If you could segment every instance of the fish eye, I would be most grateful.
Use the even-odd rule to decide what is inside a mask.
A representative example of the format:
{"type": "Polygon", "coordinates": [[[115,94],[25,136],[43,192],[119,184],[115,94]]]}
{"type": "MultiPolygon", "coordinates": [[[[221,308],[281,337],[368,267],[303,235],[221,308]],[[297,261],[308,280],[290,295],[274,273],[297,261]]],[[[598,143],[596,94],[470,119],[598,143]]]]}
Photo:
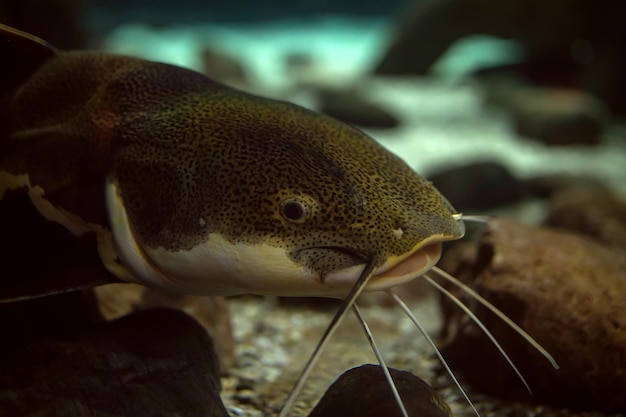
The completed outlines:
{"type": "Polygon", "coordinates": [[[281,204],[280,209],[280,213],[284,219],[290,222],[299,224],[304,222],[309,216],[310,211],[308,206],[305,202],[300,199],[296,198],[291,198],[284,200],[281,204]]]}

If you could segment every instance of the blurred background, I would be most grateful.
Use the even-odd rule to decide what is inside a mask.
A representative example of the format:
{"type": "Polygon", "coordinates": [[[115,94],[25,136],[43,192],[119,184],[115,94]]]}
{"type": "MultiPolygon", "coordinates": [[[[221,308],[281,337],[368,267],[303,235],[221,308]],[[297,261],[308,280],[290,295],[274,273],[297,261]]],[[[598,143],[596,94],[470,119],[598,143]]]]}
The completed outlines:
{"type": "Polygon", "coordinates": [[[626,195],[626,140],[621,120],[626,112],[626,54],[626,27],[619,21],[626,11],[625,3],[618,0],[512,0],[505,2],[493,0],[329,1],[232,0],[228,1],[156,0],[148,4],[135,0],[0,0],[0,21],[35,34],[62,48],[90,48],[137,56],[188,67],[242,90],[294,102],[329,114],[363,129],[405,160],[420,173],[432,179],[460,210],[495,212],[523,204],[528,221],[541,221],[550,197],[563,188],[584,186],[626,195]]]}

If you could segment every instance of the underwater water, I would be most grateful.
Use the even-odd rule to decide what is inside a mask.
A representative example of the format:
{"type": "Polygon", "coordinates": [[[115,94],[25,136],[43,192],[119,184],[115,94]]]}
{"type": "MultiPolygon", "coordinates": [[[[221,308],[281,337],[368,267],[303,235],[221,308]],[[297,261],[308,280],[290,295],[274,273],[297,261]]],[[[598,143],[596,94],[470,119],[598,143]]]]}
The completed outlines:
{"type": "Polygon", "coordinates": [[[393,20],[389,18],[349,18],[345,16],[306,18],[249,23],[177,25],[155,28],[139,23],[130,23],[111,30],[104,39],[103,47],[110,52],[135,55],[202,71],[202,49],[209,47],[240,60],[252,81],[243,88],[265,96],[284,99],[316,110],[317,103],[305,89],[293,88],[301,80],[338,88],[358,88],[362,95],[396,115],[402,123],[395,129],[363,129],[386,147],[403,158],[420,173],[425,174],[442,167],[458,165],[473,161],[497,161],[507,166],[516,175],[523,178],[533,175],[563,173],[596,178],[615,188],[618,193],[626,195],[626,145],[624,127],[613,123],[606,129],[601,146],[550,147],[521,137],[514,131],[510,115],[503,111],[485,106],[483,86],[466,77],[471,70],[485,66],[515,62],[520,54],[515,43],[477,35],[455,44],[436,64],[433,77],[373,77],[368,74],[379,59],[390,41],[393,31],[393,20]],[[288,71],[286,61],[292,54],[301,54],[311,58],[313,65],[306,73],[295,76],[288,71]]]}
{"type": "MultiPolygon", "coordinates": [[[[469,73],[485,67],[517,64],[523,57],[519,42],[474,35],[452,45],[425,76],[376,76],[372,73],[393,40],[405,5],[401,2],[366,1],[358,3],[323,1],[282,2],[274,1],[239,1],[212,3],[155,1],[149,7],[137,1],[100,1],[87,3],[83,25],[94,47],[113,53],[130,55],[189,68],[210,75],[220,65],[230,68],[220,73],[219,81],[259,95],[285,100],[316,110],[324,108],[324,91],[357,93],[360,98],[394,116],[398,122],[396,126],[359,127],[426,177],[436,172],[475,162],[490,162],[506,167],[517,181],[558,175],[597,181],[623,198],[626,194],[626,127],[623,122],[606,111],[599,119],[603,129],[597,144],[587,145],[550,146],[519,133],[512,113],[490,102],[493,92],[469,73]],[[214,54],[222,57],[213,62],[214,54]]],[[[290,302],[272,297],[235,297],[228,300],[233,328],[236,362],[223,379],[221,395],[231,415],[257,417],[276,415],[337,306],[290,302]]],[[[475,415],[456,388],[437,371],[438,365],[430,347],[398,309],[390,309],[388,302],[375,295],[363,298],[363,308],[389,366],[408,369],[435,385],[458,416],[475,415]]],[[[354,318],[350,316],[339,328],[294,406],[293,416],[306,416],[327,388],[345,369],[376,360],[354,318]]],[[[409,305],[433,337],[443,327],[439,294],[421,281],[406,289],[409,305]]],[[[514,404],[470,392],[483,415],[550,415],[568,416],[577,414],[534,406],[514,404]]],[[[537,224],[543,221],[549,204],[546,198],[529,197],[524,207],[513,206],[512,217],[537,224]]],[[[583,41],[572,50],[583,62],[590,55],[583,41]]],[[[501,206],[494,203],[485,212],[500,213],[501,206]]],[[[361,110],[352,108],[353,116],[361,110]]]]}

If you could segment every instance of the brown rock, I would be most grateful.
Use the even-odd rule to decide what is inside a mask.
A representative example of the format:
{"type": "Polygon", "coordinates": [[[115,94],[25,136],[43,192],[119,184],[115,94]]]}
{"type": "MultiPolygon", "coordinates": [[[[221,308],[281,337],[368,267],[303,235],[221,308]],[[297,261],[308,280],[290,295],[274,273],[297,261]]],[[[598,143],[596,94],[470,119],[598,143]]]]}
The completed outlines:
{"type": "Polygon", "coordinates": [[[249,78],[246,70],[243,64],[237,59],[220,51],[210,48],[205,48],[201,54],[202,64],[203,68],[202,72],[209,77],[215,80],[239,87],[246,86],[249,82],[249,78]]]}
{"type": "Polygon", "coordinates": [[[623,113],[626,108],[626,84],[623,76],[626,60],[623,51],[626,40],[626,27],[620,22],[626,10],[626,3],[612,0],[577,0],[573,1],[553,0],[423,0],[410,3],[412,8],[404,12],[396,30],[397,35],[375,70],[378,75],[405,75],[426,74],[439,57],[443,55],[448,48],[459,40],[474,35],[486,35],[504,39],[513,39],[523,48],[525,55],[523,62],[500,68],[501,72],[517,75],[535,85],[564,86],[585,90],[605,101],[612,110],[623,113]]]}
{"type": "Polygon", "coordinates": [[[212,336],[219,359],[221,372],[227,372],[234,363],[234,342],[227,302],[224,297],[200,297],[177,294],[154,288],[147,288],[139,285],[129,284],[115,284],[96,288],[100,309],[104,317],[109,320],[121,317],[134,311],[157,307],[170,307],[179,309],[184,311],[199,321],[212,336]]]}
{"type": "Polygon", "coordinates": [[[606,190],[583,188],[572,188],[563,190],[552,197],[546,224],[552,226],[572,230],[590,236],[626,254],[626,201],[620,199],[606,190]]]}
{"type": "Polygon", "coordinates": [[[579,189],[584,189],[592,191],[606,192],[609,189],[599,180],[589,176],[574,175],[565,173],[556,173],[554,174],[547,174],[531,177],[523,180],[523,184],[526,191],[532,195],[541,198],[546,198],[566,189],[574,188],[579,189]]]}
{"type": "Polygon", "coordinates": [[[536,139],[548,145],[571,145],[575,144],[594,145],[600,142],[605,122],[608,118],[607,112],[601,102],[590,95],[581,91],[561,89],[533,88],[517,88],[504,105],[511,111],[514,120],[515,128],[520,135],[536,139]]]}
{"type": "Polygon", "coordinates": [[[156,417],[178,415],[228,417],[219,395],[220,382],[217,358],[208,334],[195,320],[182,312],[169,309],[154,309],[132,314],[110,322],[105,322],[98,316],[95,301],[89,292],[76,292],[24,301],[0,304],[0,326],[3,330],[0,348],[0,416],[56,416],[79,417],[97,415],[111,417],[156,417]]]}
{"type": "Polygon", "coordinates": [[[442,267],[471,285],[529,333],[554,356],[561,370],[554,370],[549,363],[505,324],[483,308],[475,308],[476,313],[493,333],[529,382],[534,396],[528,396],[521,384],[484,335],[449,303],[444,303],[445,323],[444,336],[447,340],[444,353],[450,362],[463,372],[469,382],[482,390],[514,399],[540,401],[574,409],[587,409],[607,411],[626,411],[626,332],[626,257],[588,238],[570,232],[535,228],[508,220],[492,220],[479,242],[452,249],[443,257],[442,267]]]}
{"type": "Polygon", "coordinates": [[[284,55],[284,65],[286,73],[291,76],[295,78],[301,78],[303,74],[311,72],[315,70],[316,64],[314,57],[310,54],[306,52],[294,52],[284,55]]]}
{"type": "Polygon", "coordinates": [[[427,175],[428,180],[432,181],[434,185],[451,203],[459,211],[485,210],[492,210],[499,207],[513,204],[519,202],[523,197],[524,191],[521,183],[505,165],[494,161],[479,161],[453,167],[445,168],[427,175]]]}
{"type": "Polygon", "coordinates": [[[196,319],[212,336],[220,362],[220,368],[222,372],[226,372],[233,366],[235,359],[234,348],[235,344],[227,302],[225,297],[216,296],[212,297],[205,297],[177,294],[154,288],[150,288],[145,293],[142,301],[139,306],[140,309],[159,307],[174,307],[184,311],[188,314],[196,319]]]}
{"type": "MultiPolygon", "coordinates": [[[[358,416],[363,417],[393,417],[402,415],[385,378],[382,368],[377,365],[364,365],[349,370],[340,376],[329,388],[308,417],[358,416]]],[[[453,417],[450,408],[440,395],[427,383],[409,372],[389,368],[390,372],[409,415],[424,417],[453,417]]]]}
{"type": "Polygon", "coordinates": [[[320,87],[318,91],[319,101],[319,111],[344,122],[362,127],[377,128],[394,128],[398,126],[400,122],[397,118],[382,108],[375,104],[370,102],[357,91],[348,89],[347,90],[320,87]]]}

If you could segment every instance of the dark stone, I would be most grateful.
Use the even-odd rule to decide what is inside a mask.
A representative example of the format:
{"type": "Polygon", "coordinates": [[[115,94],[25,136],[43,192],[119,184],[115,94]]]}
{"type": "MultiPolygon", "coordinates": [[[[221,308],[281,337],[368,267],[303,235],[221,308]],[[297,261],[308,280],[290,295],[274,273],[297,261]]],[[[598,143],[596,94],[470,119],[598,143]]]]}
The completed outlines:
{"type": "Polygon", "coordinates": [[[404,19],[398,24],[397,35],[375,70],[375,74],[386,75],[426,74],[439,57],[452,45],[459,40],[473,35],[485,35],[517,41],[524,49],[525,57],[519,64],[500,68],[500,73],[515,74],[533,85],[566,87],[584,90],[604,100],[611,109],[619,113],[626,111],[626,84],[623,75],[626,71],[626,56],[623,52],[626,41],[626,27],[621,23],[626,10],[626,3],[612,0],[581,0],[565,2],[561,0],[513,0],[509,1],[487,0],[426,0],[413,3],[413,7],[403,13],[404,19]]]}
{"type": "Polygon", "coordinates": [[[546,221],[547,225],[575,231],[592,237],[598,241],[608,245],[626,255],[626,201],[618,198],[608,191],[599,189],[591,189],[574,188],[563,190],[553,196],[550,202],[549,211],[546,221]]]}
{"type": "Polygon", "coordinates": [[[46,415],[76,417],[99,415],[113,417],[170,416],[228,416],[219,396],[220,382],[217,358],[213,350],[211,339],[200,325],[184,313],[168,309],[155,309],[133,314],[111,322],[86,319],[92,307],[79,299],[69,303],[81,293],[76,293],[2,305],[2,316],[16,320],[22,326],[34,326],[35,331],[28,331],[28,337],[9,332],[6,324],[10,319],[4,320],[2,340],[12,339],[12,343],[2,345],[0,352],[0,416],[37,416],[46,415]],[[43,324],[51,327],[35,337],[43,324]],[[68,313],[73,310],[73,318],[68,313]]]}
{"type": "Polygon", "coordinates": [[[225,297],[217,296],[194,296],[181,294],[154,287],[145,287],[138,284],[117,284],[102,286],[94,289],[98,300],[98,307],[107,321],[119,318],[133,312],[150,308],[163,307],[175,308],[184,311],[199,322],[208,332],[212,337],[219,359],[221,372],[226,373],[235,364],[234,347],[235,342],[233,336],[228,305],[225,297]]]}
{"type": "Polygon", "coordinates": [[[296,75],[296,76],[302,72],[309,71],[315,67],[315,60],[313,56],[305,52],[294,52],[284,55],[284,66],[287,74],[296,75]]]}
{"type": "Polygon", "coordinates": [[[196,296],[173,293],[159,288],[147,288],[143,295],[143,299],[137,308],[142,309],[160,307],[170,307],[182,310],[198,321],[209,333],[213,338],[216,352],[218,356],[222,373],[226,373],[235,363],[235,342],[232,329],[228,304],[225,297],[219,296],[196,296]]]}
{"type": "Polygon", "coordinates": [[[473,387],[508,399],[546,403],[571,409],[616,412],[626,412],[626,305],[623,298],[626,293],[626,257],[581,235],[547,228],[535,228],[508,220],[491,220],[483,237],[478,242],[459,245],[445,253],[440,266],[473,287],[531,335],[554,357],[560,366],[559,370],[553,369],[549,362],[509,327],[485,308],[463,297],[498,340],[527,380],[533,392],[530,396],[512,370],[478,328],[455,306],[444,299],[443,308],[445,317],[443,354],[454,368],[459,370],[473,387]]]}
{"type": "Polygon", "coordinates": [[[505,105],[512,114],[516,131],[521,135],[538,140],[548,145],[595,145],[600,143],[608,115],[600,102],[589,95],[579,91],[558,89],[524,88],[518,88],[510,97],[509,101],[505,105]]]}
{"type": "Polygon", "coordinates": [[[346,123],[352,124],[360,127],[373,128],[395,128],[400,124],[399,120],[393,115],[377,105],[370,102],[355,90],[339,90],[321,87],[318,89],[319,105],[319,111],[346,123]]]}
{"type": "Polygon", "coordinates": [[[237,59],[227,54],[217,50],[209,48],[204,48],[201,54],[202,66],[202,72],[209,77],[215,80],[238,87],[247,85],[249,81],[248,74],[243,64],[237,59]]]}
{"type": "Polygon", "coordinates": [[[494,162],[477,162],[443,170],[426,176],[434,185],[452,204],[458,211],[483,210],[488,210],[520,201],[524,193],[522,184],[510,172],[506,167],[494,162]]]}
{"type": "MultiPolygon", "coordinates": [[[[403,416],[391,391],[381,367],[377,365],[364,365],[349,370],[342,374],[329,388],[308,417],[344,417],[348,416],[371,417],[390,417],[403,416]]],[[[423,417],[452,417],[452,412],[441,396],[428,383],[408,372],[389,368],[390,372],[409,415],[423,417]]]]}
{"type": "Polygon", "coordinates": [[[583,176],[561,173],[547,174],[527,178],[523,180],[524,187],[528,194],[541,198],[548,198],[555,194],[566,189],[577,189],[602,192],[607,191],[607,187],[599,180],[588,176],[583,176]]]}

